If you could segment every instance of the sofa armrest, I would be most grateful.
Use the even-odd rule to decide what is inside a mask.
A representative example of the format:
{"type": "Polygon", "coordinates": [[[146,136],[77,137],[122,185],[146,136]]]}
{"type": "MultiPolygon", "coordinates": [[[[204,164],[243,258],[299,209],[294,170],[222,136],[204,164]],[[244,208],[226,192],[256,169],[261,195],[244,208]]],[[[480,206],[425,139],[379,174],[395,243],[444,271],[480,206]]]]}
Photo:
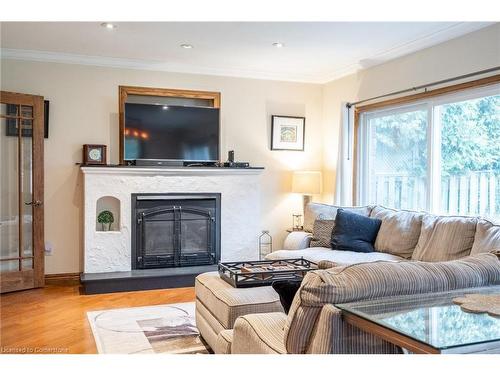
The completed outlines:
{"type": "Polygon", "coordinates": [[[294,231],[289,233],[284,242],[283,249],[286,250],[297,250],[304,249],[308,248],[313,234],[307,232],[301,231],[294,231]]]}
{"type": "Polygon", "coordinates": [[[286,322],[286,315],[281,312],[275,312],[273,313],[267,313],[249,314],[238,317],[235,322],[233,332],[233,337],[231,347],[231,354],[285,354],[286,352],[284,345],[283,334],[283,328],[286,322]]]}

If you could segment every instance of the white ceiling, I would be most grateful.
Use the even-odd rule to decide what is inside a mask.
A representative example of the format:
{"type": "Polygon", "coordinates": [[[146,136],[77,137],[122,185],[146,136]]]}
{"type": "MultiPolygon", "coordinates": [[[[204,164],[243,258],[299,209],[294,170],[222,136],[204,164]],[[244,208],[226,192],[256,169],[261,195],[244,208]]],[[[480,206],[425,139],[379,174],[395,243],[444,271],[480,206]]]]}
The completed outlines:
{"type": "Polygon", "coordinates": [[[1,51],[3,57],[28,60],[49,61],[141,69],[308,82],[323,83],[371,66],[441,43],[492,24],[484,22],[286,22],[216,22],[212,23],[192,22],[118,22],[115,30],[106,30],[97,22],[2,22],[1,27],[1,51]],[[272,42],[279,42],[286,44],[283,48],[272,47],[272,42]],[[193,44],[193,49],[179,48],[182,43],[193,44]]]}

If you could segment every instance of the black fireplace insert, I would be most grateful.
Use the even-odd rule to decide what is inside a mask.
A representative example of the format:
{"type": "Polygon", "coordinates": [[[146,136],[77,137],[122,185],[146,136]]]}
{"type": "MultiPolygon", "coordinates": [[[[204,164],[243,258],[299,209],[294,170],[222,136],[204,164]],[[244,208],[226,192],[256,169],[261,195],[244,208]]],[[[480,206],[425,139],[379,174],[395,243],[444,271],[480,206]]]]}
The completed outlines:
{"type": "Polygon", "coordinates": [[[155,194],[146,193],[142,194],[132,194],[132,269],[163,268],[194,266],[217,264],[220,259],[220,193],[175,193],[155,194]]]}

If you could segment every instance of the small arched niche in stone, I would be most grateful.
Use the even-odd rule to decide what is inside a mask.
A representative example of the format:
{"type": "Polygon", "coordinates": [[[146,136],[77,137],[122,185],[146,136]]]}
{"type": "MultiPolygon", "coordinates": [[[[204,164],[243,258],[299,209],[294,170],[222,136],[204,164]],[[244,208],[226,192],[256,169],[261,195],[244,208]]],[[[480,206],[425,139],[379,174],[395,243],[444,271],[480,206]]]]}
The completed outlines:
{"type": "Polygon", "coordinates": [[[110,196],[103,196],[97,200],[96,207],[96,231],[120,231],[120,200],[114,197],[110,196]]]}

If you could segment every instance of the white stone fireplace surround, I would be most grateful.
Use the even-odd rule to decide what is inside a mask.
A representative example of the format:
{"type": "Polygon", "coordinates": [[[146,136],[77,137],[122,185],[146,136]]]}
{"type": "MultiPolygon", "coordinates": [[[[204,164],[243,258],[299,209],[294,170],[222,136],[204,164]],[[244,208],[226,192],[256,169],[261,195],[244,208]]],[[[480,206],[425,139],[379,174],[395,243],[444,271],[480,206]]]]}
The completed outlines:
{"type": "Polygon", "coordinates": [[[260,233],[260,176],[263,169],[197,168],[101,167],[81,167],[84,177],[84,273],[131,271],[131,193],[221,193],[221,261],[253,260],[258,259],[258,237],[260,233]],[[99,231],[96,224],[97,216],[97,201],[104,197],[116,198],[117,215],[115,219],[116,225],[112,231],[99,231]]]}

